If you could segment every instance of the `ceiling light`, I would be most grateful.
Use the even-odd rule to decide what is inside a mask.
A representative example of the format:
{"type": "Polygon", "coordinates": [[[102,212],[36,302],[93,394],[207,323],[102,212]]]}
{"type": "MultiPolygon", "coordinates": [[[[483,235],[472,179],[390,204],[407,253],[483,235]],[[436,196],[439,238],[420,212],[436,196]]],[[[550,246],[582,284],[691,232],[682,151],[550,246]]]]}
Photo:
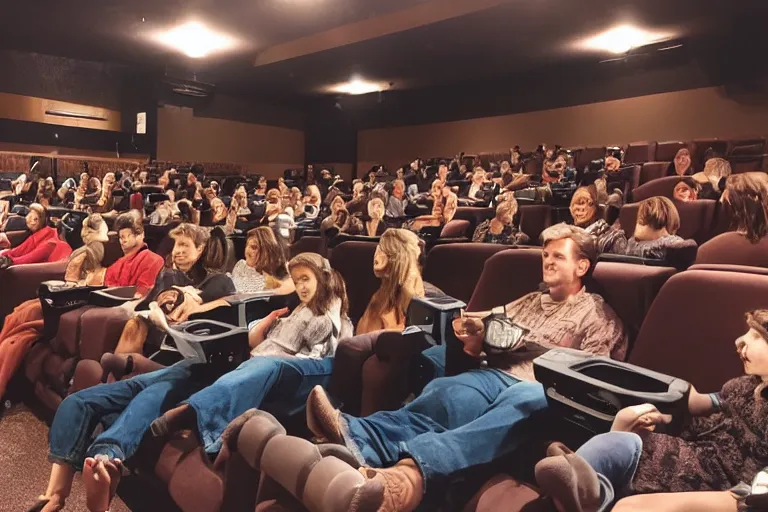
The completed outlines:
{"type": "Polygon", "coordinates": [[[328,87],[325,91],[339,94],[360,95],[383,91],[389,87],[389,83],[385,82],[377,82],[367,81],[360,78],[354,78],[347,82],[338,84],[328,87]]]}
{"type": "Polygon", "coordinates": [[[192,58],[203,58],[214,52],[226,50],[233,48],[236,44],[235,39],[225,34],[219,33],[212,30],[201,23],[193,21],[191,21],[167,31],[155,35],[155,39],[162,44],[179,51],[192,58]]]}
{"type": "Polygon", "coordinates": [[[635,48],[641,47],[646,45],[663,41],[673,36],[667,33],[653,32],[648,31],[629,25],[620,25],[595,36],[582,41],[579,46],[588,50],[592,50],[607,51],[616,54],[621,54],[626,53],[635,48]]]}

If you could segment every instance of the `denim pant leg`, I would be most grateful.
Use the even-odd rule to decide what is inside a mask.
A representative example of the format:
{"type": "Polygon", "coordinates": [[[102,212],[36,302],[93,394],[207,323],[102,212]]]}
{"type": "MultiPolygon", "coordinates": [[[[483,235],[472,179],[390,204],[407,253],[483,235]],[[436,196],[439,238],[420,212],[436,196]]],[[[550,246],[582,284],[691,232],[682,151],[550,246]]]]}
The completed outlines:
{"type": "Polygon", "coordinates": [[[445,377],[445,368],[446,348],[445,344],[433,346],[421,352],[421,358],[425,360],[431,365],[434,370],[433,378],[445,377]]]}
{"type": "Polygon", "coordinates": [[[190,369],[193,365],[188,361],[182,361],[165,369],[128,379],[127,383],[138,378],[143,388],[109,427],[96,437],[87,451],[87,457],[102,454],[123,460],[127,460],[135,454],[143,438],[153,421],[164,413],[177,405],[201,387],[204,381],[194,378],[190,369]]]}
{"type": "MultiPolygon", "coordinates": [[[[81,470],[96,426],[108,418],[117,418],[107,430],[108,431],[117,423],[128,405],[140,394],[152,384],[166,380],[172,380],[188,375],[187,366],[183,363],[129,379],[107,384],[103,384],[82,390],[67,397],[58,408],[49,433],[50,454],[49,459],[53,462],[70,465],[81,470]]],[[[155,420],[157,414],[148,421],[155,420]]]]}
{"type": "Polygon", "coordinates": [[[627,494],[634,476],[642,451],[642,440],[637,434],[626,432],[609,432],[593,437],[578,449],[576,453],[585,459],[597,473],[600,481],[602,502],[600,511],[610,510],[614,502],[627,494]]]}
{"type": "Polygon", "coordinates": [[[279,357],[257,356],[242,363],[237,369],[222,376],[212,385],[194,394],[187,402],[196,412],[199,432],[207,453],[217,453],[221,447],[221,436],[228,424],[249,409],[261,407],[265,400],[276,403],[282,401],[281,406],[290,407],[294,404],[305,404],[309,392],[315,384],[327,385],[332,369],[332,358],[318,359],[310,359],[291,357],[279,357]]]}
{"type": "Polygon", "coordinates": [[[547,401],[542,385],[536,382],[517,382],[503,391],[493,403],[475,420],[443,432],[428,432],[406,442],[401,442],[399,458],[413,458],[418,465],[424,478],[425,485],[444,485],[453,474],[464,469],[488,463],[498,458],[513,452],[531,438],[534,432],[532,424],[527,420],[536,413],[547,408],[547,401]]]}
{"type": "Polygon", "coordinates": [[[348,425],[350,441],[356,446],[367,464],[376,467],[388,467],[401,460],[402,444],[426,433],[440,433],[466,425],[481,416],[503,391],[519,381],[498,370],[484,369],[471,371],[455,376],[436,379],[429,383],[419,397],[399,410],[378,412],[365,418],[357,418],[347,415],[343,415],[348,425]]]}

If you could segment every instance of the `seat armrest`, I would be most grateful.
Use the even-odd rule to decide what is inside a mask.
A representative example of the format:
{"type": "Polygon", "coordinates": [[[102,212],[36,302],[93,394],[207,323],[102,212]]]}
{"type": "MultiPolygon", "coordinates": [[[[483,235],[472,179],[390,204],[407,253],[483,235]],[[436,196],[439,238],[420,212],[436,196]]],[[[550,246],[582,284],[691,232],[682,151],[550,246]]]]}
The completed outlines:
{"type": "Polygon", "coordinates": [[[51,263],[43,263],[12,266],[0,272],[0,290],[3,290],[3,299],[0,303],[0,318],[4,318],[17,306],[23,302],[36,297],[38,288],[42,282],[52,280],[62,280],[67,266],[67,261],[51,263]]]}
{"type": "Polygon", "coordinates": [[[130,301],[135,300],[136,288],[135,286],[128,286],[124,287],[116,287],[108,288],[91,292],[89,299],[89,305],[92,305],[100,307],[113,307],[118,306],[130,301]]]}
{"type": "Polygon", "coordinates": [[[126,323],[130,318],[130,313],[123,308],[94,308],[83,314],[81,320],[79,353],[82,359],[88,359],[99,361],[104,353],[113,352],[117,345],[126,323]]]}

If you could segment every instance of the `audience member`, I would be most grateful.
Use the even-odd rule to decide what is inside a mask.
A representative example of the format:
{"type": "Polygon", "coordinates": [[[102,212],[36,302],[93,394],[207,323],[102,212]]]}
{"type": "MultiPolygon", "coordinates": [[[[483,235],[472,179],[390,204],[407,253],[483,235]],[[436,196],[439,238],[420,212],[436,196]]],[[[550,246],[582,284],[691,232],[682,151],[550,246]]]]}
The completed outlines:
{"type": "Polygon", "coordinates": [[[108,287],[119,287],[136,286],[136,297],[143,297],[154,287],[155,279],[165,264],[160,256],[149,250],[148,246],[144,242],[144,228],[140,214],[133,210],[118,216],[115,222],[114,229],[118,234],[119,242],[124,255],[110,266],[105,275],[104,284],[108,287]]]}
{"type": "Polygon", "coordinates": [[[30,234],[23,242],[16,247],[0,251],[0,269],[4,269],[14,265],[18,265],[61,261],[69,256],[72,250],[66,242],[60,239],[56,229],[47,225],[48,223],[47,210],[41,205],[33,202],[30,207],[25,219],[27,229],[30,234]]]}
{"type": "Polygon", "coordinates": [[[424,215],[414,218],[408,225],[409,229],[416,231],[420,231],[425,226],[436,227],[445,225],[452,220],[455,215],[458,205],[458,201],[457,197],[448,187],[444,187],[439,180],[434,180],[431,190],[431,194],[433,202],[432,215],[424,215]]]}
{"type": "Polygon", "coordinates": [[[575,192],[570,203],[570,211],[575,225],[584,229],[596,238],[598,251],[599,253],[608,252],[612,252],[617,241],[624,237],[623,232],[609,225],[605,220],[600,218],[597,197],[597,188],[593,185],[579,187],[575,192]]]}
{"type": "Polygon", "coordinates": [[[381,236],[387,228],[387,226],[383,220],[385,212],[384,202],[379,197],[374,197],[368,203],[368,220],[364,221],[365,233],[367,236],[376,237],[381,236]]]}
{"type": "Polygon", "coordinates": [[[686,148],[680,148],[677,152],[672,163],[670,165],[667,171],[667,176],[689,176],[694,174],[692,166],[692,162],[689,150],[686,148]]]}
{"type": "Polygon", "coordinates": [[[508,245],[522,245],[530,243],[529,237],[524,233],[514,224],[514,220],[518,212],[518,204],[515,198],[511,197],[510,199],[497,204],[495,217],[484,221],[478,225],[473,234],[472,241],[479,243],[492,243],[508,245]]]}
{"type": "Polygon", "coordinates": [[[550,447],[550,456],[536,465],[536,478],[543,491],[555,501],[557,511],[608,510],[615,499],[628,495],[635,495],[623,502],[627,510],[704,510],[694,503],[708,504],[707,510],[741,510],[743,497],[750,494],[752,481],[768,464],[768,446],[764,435],[768,413],[765,390],[768,379],[768,310],[757,310],[746,314],[747,332],[734,341],[746,375],[726,381],[719,393],[701,394],[692,387],[688,401],[688,410],[693,419],[680,435],[654,432],[656,427],[671,422],[671,416],[663,414],[651,403],[624,408],[615,417],[611,431],[592,438],[573,454],[558,443],[550,447]]]}
{"type": "MultiPolygon", "coordinates": [[[[44,326],[41,299],[35,298],[21,303],[5,319],[0,336],[0,397],[4,396],[8,384],[20,365],[30,346],[42,336],[44,326]]],[[[102,265],[104,250],[103,243],[107,241],[106,225],[98,214],[90,215],[84,222],[82,230],[85,245],[70,254],[64,276],[65,280],[60,286],[68,288],[78,286],[102,286],[104,279],[105,270],[102,265]]],[[[52,281],[48,286],[56,286],[60,284],[52,281]]]]}
{"type": "Polygon", "coordinates": [[[406,214],[405,210],[409,202],[405,194],[405,183],[401,179],[397,179],[392,182],[392,192],[388,200],[385,213],[388,218],[404,218],[406,214]]]}
{"type": "Polygon", "coordinates": [[[374,256],[373,265],[374,274],[382,281],[379,289],[375,292],[357,326],[356,333],[360,335],[384,329],[401,331],[404,329],[407,309],[413,297],[423,297],[425,292],[419,266],[421,249],[418,237],[412,232],[402,229],[388,229],[381,237],[374,256]]]}
{"type": "Polygon", "coordinates": [[[680,181],[675,186],[673,190],[673,199],[683,202],[689,202],[697,200],[700,187],[698,183],[691,177],[682,177],[680,181]]]}
{"type": "Polygon", "coordinates": [[[750,266],[768,267],[768,175],[763,172],[749,172],[730,176],[727,180],[727,185],[721,200],[732,218],[731,232],[721,234],[701,245],[697,257],[698,263],[715,263],[750,266]]]}
{"type": "MultiPolygon", "coordinates": [[[[151,311],[160,294],[173,288],[178,292],[172,297],[176,301],[169,303],[174,307],[164,310],[166,316],[175,323],[186,321],[190,315],[210,309],[210,304],[220,298],[232,295],[236,292],[233,282],[223,271],[228,258],[226,237],[220,228],[209,231],[198,226],[183,223],[173,229],[168,235],[175,241],[172,252],[172,268],[167,268],[158,274],[151,289],[142,300],[135,304],[135,311],[151,311]]],[[[159,348],[162,337],[157,329],[150,329],[150,322],[146,314],[138,313],[126,323],[115,350],[116,353],[128,353],[141,352],[147,340],[154,349],[159,348]]]]}
{"type": "Polygon", "coordinates": [[[456,471],[485,464],[514,451],[526,442],[526,430],[520,426],[548,405],[544,389],[533,377],[532,360],[552,347],[565,346],[622,360],[627,350],[627,337],[622,323],[600,296],[585,291],[583,281],[594,265],[597,254],[593,238],[579,228],[560,224],[543,232],[543,276],[549,292],[534,292],[498,310],[503,318],[527,330],[521,341],[520,350],[490,350],[500,346],[499,340],[487,339],[484,320],[491,312],[466,314],[453,322],[457,337],[464,342],[466,352],[479,357],[485,348],[488,364],[485,368],[431,381],[417,398],[397,411],[379,412],[364,418],[357,418],[341,413],[333,407],[321,387],[315,387],[307,402],[307,425],[318,438],[347,446],[364,467],[361,471],[368,482],[355,491],[364,494],[383,487],[385,511],[414,510],[421,502],[427,485],[438,493],[456,471]]]}
{"type": "Polygon", "coordinates": [[[710,158],[706,163],[703,171],[692,175],[692,178],[701,184],[701,189],[698,195],[698,199],[710,199],[719,200],[724,189],[726,180],[731,174],[731,167],[729,162],[722,158],[710,158]]]}
{"type": "Polygon", "coordinates": [[[665,197],[657,196],[644,200],[639,205],[635,229],[632,237],[627,240],[619,237],[610,252],[646,258],[665,260],[670,249],[675,250],[696,247],[696,242],[692,240],[686,240],[676,235],[680,225],[680,218],[677,209],[672,201],[665,197]]]}
{"type": "Polygon", "coordinates": [[[295,288],[287,270],[286,257],[282,247],[278,242],[271,228],[262,226],[248,232],[245,249],[245,259],[238,261],[232,271],[231,276],[235,289],[239,293],[256,293],[265,290],[273,290],[275,294],[284,295],[294,292],[295,288]]]}

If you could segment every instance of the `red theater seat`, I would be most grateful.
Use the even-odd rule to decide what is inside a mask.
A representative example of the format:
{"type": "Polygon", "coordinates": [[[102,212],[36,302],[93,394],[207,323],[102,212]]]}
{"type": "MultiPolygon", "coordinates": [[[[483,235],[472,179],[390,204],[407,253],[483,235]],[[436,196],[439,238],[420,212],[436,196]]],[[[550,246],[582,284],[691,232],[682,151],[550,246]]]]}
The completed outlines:
{"type": "Polygon", "coordinates": [[[753,244],[742,235],[735,232],[728,232],[716,236],[699,247],[695,264],[725,264],[768,268],[768,236],[753,244]]]}
{"type": "Polygon", "coordinates": [[[635,203],[639,202],[651,197],[660,196],[666,197],[672,199],[673,195],[674,187],[680,182],[680,178],[676,176],[664,176],[648,181],[636,188],[632,192],[632,202],[635,203]]]}
{"type": "MultiPolygon", "coordinates": [[[[701,245],[712,237],[716,229],[715,215],[717,202],[713,200],[700,200],[686,203],[674,202],[680,215],[681,225],[677,234],[684,239],[692,239],[701,245]]],[[[639,204],[633,203],[622,206],[620,211],[619,222],[627,237],[631,237],[634,232],[639,204]]]]}
{"type": "Polygon", "coordinates": [[[641,186],[649,182],[665,177],[667,173],[670,163],[669,161],[654,161],[652,162],[647,162],[642,165],[638,182],[638,187],[633,192],[633,198],[641,186]]]}
{"type": "Polygon", "coordinates": [[[686,143],[679,141],[667,141],[657,143],[656,152],[654,160],[659,161],[672,162],[679,149],[686,147],[686,143]]]}
{"type": "Polygon", "coordinates": [[[629,143],[626,148],[623,161],[626,164],[640,164],[651,161],[655,159],[657,145],[657,141],[643,141],[637,142],[629,143]]]}
{"type": "Polygon", "coordinates": [[[530,245],[540,245],[540,235],[544,230],[552,225],[552,207],[549,205],[527,205],[519,207],[520,223],[520,230],[530,238],[530,245]]]}

